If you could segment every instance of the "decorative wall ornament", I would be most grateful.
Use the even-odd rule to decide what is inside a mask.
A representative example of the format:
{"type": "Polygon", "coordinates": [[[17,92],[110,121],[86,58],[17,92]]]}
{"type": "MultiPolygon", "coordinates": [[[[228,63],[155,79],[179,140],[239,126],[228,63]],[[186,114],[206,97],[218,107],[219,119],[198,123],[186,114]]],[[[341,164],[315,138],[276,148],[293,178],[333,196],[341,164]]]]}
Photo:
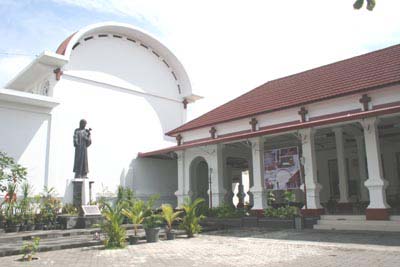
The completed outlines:
{"type": "Polygon", "coordinates": [[[258,122],[256,118],[253,117],[250,121],[249,123],[251,126],[251,130],[254,131],[252,132],[257,131],[257,126],[258,122]]]}
{"type": "Polygon", "coordinates": [[[214,139],[216,138],[216,133],[217,131],[215,127],[211,127],[210,131],[208,132],[211,134],[211,138],[214,139]]]}
{"type": "Polygon", "coordinates": [[[58,82],[63,74],[63,71],[59,68],[57,68],[53,71],[56,75],[56,79],[58,82]]]}
{"type": "Polygon", "coordinates": [[[181,135],[179,133],[176,137],[177,144],[179,147],[182,143],[182,139],[183,139],[181,135]]]}
{"type": "Polygon", "coordinates": [[[306,118],[307,113],[308,115],[308,111],[305,107],[301,107],[301,108],[298,112],[298,113],[301,117],[301,122],[305,122],[307,121],[306,118]]]}
{"type": "Polygon", "coordinates": [[[189,102],[188,101],[185,97],[184,100],[182,102],[184,106],[184,109],[187,109],[187,106],[189,102]]]}
{"type": "Polygon", "coordinates": [[[367,94],[363,94],[361,98],[359,100],[360,103],[363,104],[363,109],[364,111],[368,111],[369,109],[369,104],[371,101],[371,96],[370,98],[367,94]]]}

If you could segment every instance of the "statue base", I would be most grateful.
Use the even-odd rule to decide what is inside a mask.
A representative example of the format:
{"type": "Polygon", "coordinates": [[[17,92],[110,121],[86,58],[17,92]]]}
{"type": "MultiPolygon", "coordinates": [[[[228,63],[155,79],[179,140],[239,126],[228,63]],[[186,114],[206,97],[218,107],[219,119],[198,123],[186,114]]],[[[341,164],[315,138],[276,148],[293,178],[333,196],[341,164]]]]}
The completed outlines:
{"type": "Polygon", "coordinates": [[[76,178],[69,180],[67,185],[69,193],[65,196],[64,203],[70,203],[72,204],[79,209],[81,209],[81,206],[90,204],[93,200],[93,187],[94,181],[90,179],[86,178],[76,178]]]}
{"type": "Polygon", "coordinates": [[[73,188],[73,202],[74,206],[80,207],[83,205],[89,205],[92,201],[92,188],[94,181],[87,178],[75,178],[72,180],[73,188]]]}

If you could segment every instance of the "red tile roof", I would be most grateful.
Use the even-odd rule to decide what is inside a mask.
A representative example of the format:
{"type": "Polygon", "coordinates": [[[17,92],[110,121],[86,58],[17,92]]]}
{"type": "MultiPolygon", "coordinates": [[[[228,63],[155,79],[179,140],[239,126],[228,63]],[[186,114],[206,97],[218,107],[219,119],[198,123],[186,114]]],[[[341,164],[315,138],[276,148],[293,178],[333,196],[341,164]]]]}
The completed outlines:
{"type": "Polygon", "coordinates": [[[342,96],[372,89],[385,85],[396,83],[400,81],[400,45],[396,45],[387,48],[352,58],[327,65],[268,82],[229,102],[167,133],[169,135],[207,126],[211,126],[219,123],[252,116],[259,114],[302,105],[331,98],[342,96]]]}
{"type": "Polygon", "coordinates": [[[56,51],[56,53],[61,55],[65,55],[65,52],[68,45],[70,41],[75,34],[77,32],[75,32],[62,42],[59,46],[56,51]]]}

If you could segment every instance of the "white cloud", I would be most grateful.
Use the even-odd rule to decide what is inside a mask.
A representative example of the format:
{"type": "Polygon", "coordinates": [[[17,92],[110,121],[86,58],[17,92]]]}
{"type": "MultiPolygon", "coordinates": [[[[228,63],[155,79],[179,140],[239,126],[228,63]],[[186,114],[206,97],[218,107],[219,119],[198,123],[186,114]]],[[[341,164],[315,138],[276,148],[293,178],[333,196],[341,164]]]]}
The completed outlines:
{"type": "Polygon", "coordinates": [[[32,58],[28,56],[22,56],[16,55],[18,56],[10,56],[2,58],[0,58],[0,88],[5,85],[8,81],[14,77],[28,65],[32,60],[32,58]]]}
{"type": "Polygon", "coordinates": [[[207,98],[192,106],[190,117],[196,116],[269,80],[339,60],[400,42],[400,25],[398,21],[398,12],[400,8],[400,0],[379,0],[373,13],[365,10],[357,11],[352,9],[352,1],[323,1],[319,0],[299,1],[255,0],[251,1],[219,0],[185,1],[171,0],[167,1],[135,0],[100,0],[96,1],[84,0],[59,0],[57,1],[94,10],[138,18],[149,21],[159,29],[162,34],[161,38],[176,54],[188,71],[195,92],[207,98]]]}

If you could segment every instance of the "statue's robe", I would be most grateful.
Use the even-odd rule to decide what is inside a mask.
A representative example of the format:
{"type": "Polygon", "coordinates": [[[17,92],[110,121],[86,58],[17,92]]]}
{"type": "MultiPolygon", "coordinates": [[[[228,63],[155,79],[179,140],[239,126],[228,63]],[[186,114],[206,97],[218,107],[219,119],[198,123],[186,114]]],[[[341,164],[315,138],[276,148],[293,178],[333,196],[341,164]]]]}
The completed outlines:
{"type": "Polygon", "coordinates": [[[73,139],[74,143],[75,151],[74,166],[73,170],[75,174],[75,178],[86,178],[89,171],[88,164],[88,158],[87,147],[90,146],[91,142],[90,132],[86,129],[81,129],[79,128],[75,130],[73,139]]]}

